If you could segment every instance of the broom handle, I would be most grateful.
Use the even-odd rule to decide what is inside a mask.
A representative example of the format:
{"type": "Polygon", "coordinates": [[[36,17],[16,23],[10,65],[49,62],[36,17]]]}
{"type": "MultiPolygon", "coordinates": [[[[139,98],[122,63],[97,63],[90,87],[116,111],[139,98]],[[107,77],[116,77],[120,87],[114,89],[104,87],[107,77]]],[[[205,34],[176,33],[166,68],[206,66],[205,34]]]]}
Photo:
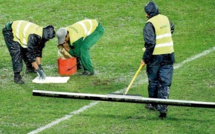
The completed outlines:
{"type": "Polygon", "coordinates": [[[126,95],[133,83],[139,73],[143,67],[142,63],[139,68],[135,74],[132,80],[126,90],[124,94],[125,95],[126,95]]]}

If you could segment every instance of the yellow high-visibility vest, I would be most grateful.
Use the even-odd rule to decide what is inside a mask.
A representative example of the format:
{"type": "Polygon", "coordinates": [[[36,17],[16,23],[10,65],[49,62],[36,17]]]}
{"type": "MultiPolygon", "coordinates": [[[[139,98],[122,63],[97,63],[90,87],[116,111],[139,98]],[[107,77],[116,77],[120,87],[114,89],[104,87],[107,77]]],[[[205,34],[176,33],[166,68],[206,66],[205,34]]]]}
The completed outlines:
{"type": "Polygon", "coordinates": [[[70,44],[72,44],[79,39],[83,37],[84,38],[85,38],[93,32],[94,32],[98,25],[98,22],[95,20],[89,19],[85,19],[87,20],[84,20],[77,22],[74,24],[70,26],[69,26],[65,28],[69,31],[70,39],[70,44]]]}
{"type": "Polygon", "coordinates": [[[40,36],[41,38],[42,36],[43,27],[41,27],[33,23],[27,21],[21,20],[18,21],[14,21],[12,25],[12,30],[14,38],[13,40],[19,42],[22,47],[27,48],[28,38],[30,34],[36,34],[40,36]]]}
{"type": "Polygon", "coordinates": [[[170,23],[167,17],[163,15],[159,14],[160,15],[155,16],[148,20],[149,23],[150,21],[153,25],[155,29],[156,37],[156,43],[153,53],[153,55],[168,54],[170,54],[174,52],[172,36],[170,27],[170,23]]]}

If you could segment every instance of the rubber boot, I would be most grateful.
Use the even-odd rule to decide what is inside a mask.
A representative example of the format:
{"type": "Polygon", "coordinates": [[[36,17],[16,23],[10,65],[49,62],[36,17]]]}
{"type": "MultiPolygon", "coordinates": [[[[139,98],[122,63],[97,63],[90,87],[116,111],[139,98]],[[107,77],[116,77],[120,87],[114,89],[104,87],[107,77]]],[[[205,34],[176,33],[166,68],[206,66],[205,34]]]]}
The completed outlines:
{"type": "Polygon", "coordinates": [[[20,73],[14,73],[14,82],[17,84],[24,84],[24,81],[23,81],[21,76],[20,73]]]}

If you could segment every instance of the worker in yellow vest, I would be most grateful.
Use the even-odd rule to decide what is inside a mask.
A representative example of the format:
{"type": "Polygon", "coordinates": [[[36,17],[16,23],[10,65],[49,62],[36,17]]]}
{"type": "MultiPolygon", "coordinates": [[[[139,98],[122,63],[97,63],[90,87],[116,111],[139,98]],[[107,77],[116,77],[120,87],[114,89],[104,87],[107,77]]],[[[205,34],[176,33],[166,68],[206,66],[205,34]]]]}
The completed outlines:
{"type": "Polygon", "coordinates": [[[16,21],[10,22],[6,24],[2,31],[4,38],[6,44],[10,53],[12,60],[13,69],[14,73],[14,82],[18,84],[24,84],[24,82],[21,77],[20,73],[22,70],[23,65],[22,62],[23,59],[26,65],[26,73],[29,73],[36,72],[39,77],[39,79],[43,79],[47,78],[42,67],[41,61],[42,55],[42,51],[45,46],[45,43],[51,39],[55,37],[55,33],[54,28],[51,24],[45,27],[42,27],[30,22],[22,20],[18,20],[16,21]]]}
{"type": "Polygon", "coordinates": [[[60,28],[56,33],[56,35],[58,39],[58,48],[60,48],[59,46],[65,47],[63,48],[72,55],[72,56],[77,57],[78,61],[79,64],[80,62],[84,70],[82,73],[82,75],[94,75],[94,69],[92,65],[89,50],[102,36],[104,32],[104,28],[97,20],[93,19],[87,19],[80,21],[73,24],[69,26],[64,28],[60,28]]]}
{"type": "MultiPolygon", "coordinates": [[[[154,2],[151,2],[147,3],[144,9],[145,9],[146,15],[148,19],[148,20],[144,27],[143,32],[144,39],[145,45],[144,43],[145,50],[142,58],[141,63],[143,66],[147,65],[146,71],[148,76],[148,92],[149,98],[151,98],[168,99],[169,97],[170,88],[172,81],[173,70],[174,56],[174,52],[172,36],[174,30],[174,26],[169,20],[167,17],[159,13],[159,10],[157,6],[154,2]]],[[[145,108],[152,110],[157,110],[160,112],[159,117],[163,119],[164,118],[166,118],[167,114],[167,105],[146,104],[145,108]]]]}

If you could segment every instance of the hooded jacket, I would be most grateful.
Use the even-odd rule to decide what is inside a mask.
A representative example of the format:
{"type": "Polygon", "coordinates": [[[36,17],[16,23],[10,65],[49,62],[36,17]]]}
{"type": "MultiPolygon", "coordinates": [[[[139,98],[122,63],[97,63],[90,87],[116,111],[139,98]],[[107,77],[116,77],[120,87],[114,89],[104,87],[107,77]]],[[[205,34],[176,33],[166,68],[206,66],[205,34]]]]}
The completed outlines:
{"type": "Polygon", "coordinates": [[[26,54],[29,61],[29,62],[33,63],[32,62],[36,61],[36,57],[42,57],[42,51],[45,46],[45,43],[50,39],[54,38],[55,36],[55,34],[54,27],[51,25],[44,27],[44,28],[33,23],[26,21],[22,20],[18,20],[11,23],[11,26],[14,38],[13,40],[19,42],[20,46],[27,49],[27,53],[26,54]]]}
{"type": "MultiPolygon", "coordinates": [[[[143,58],[142,58],[146,64],[157,65],[173,64],[175,60],[174,57],[174,52],[170,54],[153,55],[153,53],[156,43],[156,36],[155,29],[152,23],[151,22],[147,22],[144,27],[143,30],[143,34],[145,43],[144,46],[146,49],[143,55],[143,58]]],[[[159,14],[159,10],[157,6],[154,2],[150,2],[144,7],[145,11],[148,15],[148,17],[149,19],[159,14]]],[[[174,30],[174,26],[170,21],[170,26],[171,32],[173,35],[174,30]]]]}

